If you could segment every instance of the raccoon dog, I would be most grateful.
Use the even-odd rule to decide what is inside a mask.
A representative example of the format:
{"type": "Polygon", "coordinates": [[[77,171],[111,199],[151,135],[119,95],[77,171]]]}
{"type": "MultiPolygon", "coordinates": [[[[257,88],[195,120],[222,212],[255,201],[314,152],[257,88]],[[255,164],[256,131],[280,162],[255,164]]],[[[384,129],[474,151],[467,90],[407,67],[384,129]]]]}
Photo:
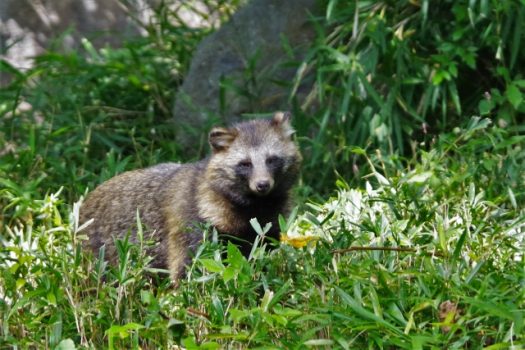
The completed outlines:
{"type": "MultiPolygon", "coordinates": [[[[225,233],[252,243],[256,235],[248,220],[256,217],[261,225],[271,222],[272,226],[268,236],[278,238],[278,214],[288,215],[290,208],[290,191],[297,178],[302,158],[293,139],[289,113],[276,112],[272,118],[249,121],[236,124],[229,128],[214,127],[209,134],[209,141],[212,151],[210,156],[196,163],[185,164],[167,163],[140,170],[126,172],[107,181],[90,193],[80,209],[80,222],[86,222],[93,218],[92,223],[85,228],[88,239],[86,245],[96,253],[104,244],[108,260],[114,263],[117,255],[114,244],[114,237],[123,237],[130,229],[133,237],[136,231],[136,217],[137,209],[146,230],[144,235],[158,242],[148,252],[153,258],[153,267],[168,268],[174,281],[180,277],[190,260],[191,252],[199,243],[202,237],[202,223],[209,223],[221,233],[225,233]]],[[[251,245],[241,243],[241,250],[246,253],[251,245]]]]}

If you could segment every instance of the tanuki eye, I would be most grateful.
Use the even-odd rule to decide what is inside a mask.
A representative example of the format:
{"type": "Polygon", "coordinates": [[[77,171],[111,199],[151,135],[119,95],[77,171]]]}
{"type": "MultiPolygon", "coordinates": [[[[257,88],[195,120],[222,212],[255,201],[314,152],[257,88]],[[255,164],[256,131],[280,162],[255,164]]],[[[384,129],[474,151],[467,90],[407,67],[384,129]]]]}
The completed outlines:
{"type": "Polygon", "coordinates": [[[280,163],[281,162],[281,158],[277,156],[269,156],[266,160],[266,164],[269,165],[276,165],[280,163]]]}
{"type": "Polygon", "coordinates": [[[240,161],[238,164],[239,167],[247,169],[252,167],[252,162],[249,160],[242,160],[244,161],[240,161]]]}

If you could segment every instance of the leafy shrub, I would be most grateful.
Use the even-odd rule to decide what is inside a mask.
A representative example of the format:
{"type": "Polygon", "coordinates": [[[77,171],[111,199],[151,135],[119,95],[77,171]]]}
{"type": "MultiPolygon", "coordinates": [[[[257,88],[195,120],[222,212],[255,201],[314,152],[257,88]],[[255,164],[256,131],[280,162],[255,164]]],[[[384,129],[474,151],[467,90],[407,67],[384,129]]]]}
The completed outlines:
{"type": "MultiPolygon", "coordinates": [[[[90,49],[83,53],[58,54],[48,53],[38,57],[35,68],[26,73],[16,82],[3,91],[5,99],[0,108],[2,114],[3,148],[10,139],[12,151],[2,157],[2,170],[13,175],[20,171],[18,179],[26,177],[34,178],[34,173],[44,174],[51,178],[42,184],[61,182],[56,180],[71,178],[72,182],[66,184],[81,192],[81,187],[74,187],[74,180],[83,179],[87,169],[103,168],[99,162],[106,163],[112,162],[106,154],[112,149],[114,159],[117,153],[122,159],[132,155],[138,157],[134,162],[136,166],[142,166],[159,157],[159,152],[177,154],[173,144],[158,142],[172,136],[173,132],[166,122],[173,90],[179,83],[181,66],[174,53],[174,48],[159,49],[156,44],[138,42],[121,49],[99,50],[90,49]],[[18,163],[24,166],[13,167],[18,163]],[[164,77],[173,77],[169,81],[164,77]],[[32,162],[32,166],[25,165],[32,162]]],[[[84,42],[85,49],[90,48],[90,42],[84,42]]]]}
{"type": "Polygon", "coordinates": [[[331,0],[325,2],[325,16],[317,19],[318,36],[297,76],[298,82],[309,73],[316,78],[309,102],[315,107],[315,115],[302,121],[299,134],[312,136],[304,144],[309,156],[305,165],[306,183],[314,183],[321,188],[334,181],[331,171],[320,174],[316,169],[329,167],[346,176],[353,174],[357,180],[363,173],[356,170],[361,161],[351,152],[354,145],[371,150],[378,148],[384,153],[410,156],[415,145],[424,141],[427,148],[435,136],[465,122],[464,117],[475,115],[488,116],[513,133],[523,132],[523,104],[525,51],[522,46],[525,26],[523,2],[514,0],[462,1],[367,1],[351,2],[331,0]]]}

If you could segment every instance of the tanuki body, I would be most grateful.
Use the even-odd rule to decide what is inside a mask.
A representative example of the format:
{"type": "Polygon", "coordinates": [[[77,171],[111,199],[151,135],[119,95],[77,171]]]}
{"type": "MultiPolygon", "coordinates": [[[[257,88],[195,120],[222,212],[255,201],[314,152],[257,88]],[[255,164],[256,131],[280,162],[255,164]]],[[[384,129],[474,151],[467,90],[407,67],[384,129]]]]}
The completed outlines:
{"type": "MultiPolygon", "coordinates": [[[[191,252],[199,243],[202,237],[201,224],[209,223],[220,232],[239,237],[242,241],[253,242],[256,235],[248,220],[255,218],[263,225],[271,221],[272,225],[269,236],[278,237],[278,214],[287,215],[290,209],[290,191],[297,178],[301,160],[300,154],[292,136],[289,113],[276,112],[272,119],[253,120],[237,124],[229,128],[213,128],[209,135],[209,140],[212,150],[211,156],[198,162],[186,164],[167,163],[140,170],[126,172],[109,180],[98,187],[87,197],[80,210],[80,222],[93,221],[86,229],[89,241],[85,244],[96,252],[105,244],[107,259],[115,263],[116,255],[114,237],[122,237],[130,230],[135,236],[137,209],[148,236],[158,243],[148,253],[154,258],[153,267],[169,268],[174,281],[180,277],[191,256],[191,252]]],[[[250,245],[245,243],[242,250],[247,251],[250,245]]]]}

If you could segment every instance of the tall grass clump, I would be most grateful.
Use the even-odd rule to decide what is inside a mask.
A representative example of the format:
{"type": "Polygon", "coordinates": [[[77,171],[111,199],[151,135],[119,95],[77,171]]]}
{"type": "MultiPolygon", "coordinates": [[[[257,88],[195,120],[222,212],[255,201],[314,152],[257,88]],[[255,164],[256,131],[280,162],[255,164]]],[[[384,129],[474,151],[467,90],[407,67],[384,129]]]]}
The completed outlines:
{"type": "Polygon", "coordinates": [[[296,84],[309,77],[314,76],[313,88],[302,108],[313,107],[316,115],[305,117],[299,126],[300,134],[311,136],[303,144],[310,155],[306,164],[308,183],[315,183],[321,188],[334,181],[333,171],[320,175],[314,170],[322,164],[343,174],[354,174],[357,180],[362,174],[359,167],[363,163],[352,151],[352,146],[358,145],[369,150],[380,149],[383,153],[409,156],[422,141],[427,149],[437,134],[451,130],[463,121],[464,116],[479,115],[488,117],[514,133],[523,132],[525,51],[523,47],[525,28],[525,6],[518,0],[460,1],[346,1],[330,0],[324,2],[325,16],[313,19],[317,26],[317,37],[307,57],[298,71],[296,84]]]}

